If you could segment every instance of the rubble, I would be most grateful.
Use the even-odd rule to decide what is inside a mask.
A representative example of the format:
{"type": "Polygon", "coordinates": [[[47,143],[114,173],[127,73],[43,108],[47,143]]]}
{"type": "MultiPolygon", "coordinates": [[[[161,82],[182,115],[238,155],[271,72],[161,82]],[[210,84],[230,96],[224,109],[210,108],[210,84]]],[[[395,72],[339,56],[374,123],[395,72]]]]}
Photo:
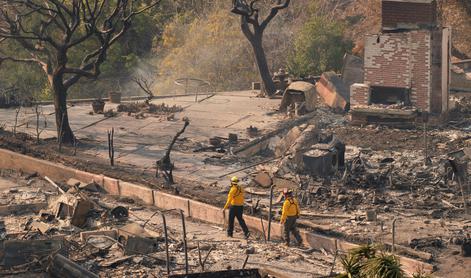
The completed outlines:
{"type": "Polygon", "coordinates": [[[99,276],[87,270],[63,256],[57,253],[52,259],[49,265],[48,270],[52,277],[57,277],[57,278],[61,277],[80,278],[98,278],[99,276]]]}
{"type": "Polygon", "coordinates": [[[137,119],[145,118],[146,114],[154,116],[165,116],[172,115],[179,112],[183,111],[183,107],[175,105],[171,106],[164,103],[158,105],[151,103],[142,102],[140,103],[123,103],[117,106],[117,111],[127,113],[128,116],[133,116],[137,119]]]}
{"type": "Polygon", "coordinates": [[[93,204],[89,201],[81,197],[77,197],[67,193],[60,196],[55,205],[54,210],[55,218],[62,219],[71,218],[71,224],[78,227],[81,227],[85,225],[87,221],[87,216],[89,212],[93,207],[93,204]]]}
{"type": "Polygon", "coordinates": [[[349,109],[350,97],[350,90],[345,85],[343,80],[334,72],[327,72],[323,73],[320,79],[316,84],[316,89],[318,93],[322,98],[325,104],[337,111],[344,112],[349,109]]]}
{"type": "Polygon", "coordinates": [[[66,256],[68,252],[63,240],[7,240],[3,242],[1,248],[1,252],[2,256],[1,261],[1,265],[8,267],[18,266],[22,265],[47,258],[50,254],[55,253],[60,253],[66,256]]]}
{"type": "Polygon", "coordinates": [[[344,167],[345,163],[344,159],[345,155],[345,145],[338,140],[335,136],[332,136],[330,142],[326,143],[322,143],[313,145],[310,149],[302,154],[302,164],[298,164],[297,166],[300,171],[306,172],[313,176],[317,176],[324,177],[329,176],[333,174],[344,167]]]}
{"type": "Polygon", "coordinates": [[[270,187],[273,183],[272,179],[268,173],[264,172],[260,172],[255,176],[254,180],[258,185],[264,188],[266,188],[270,187]]]}

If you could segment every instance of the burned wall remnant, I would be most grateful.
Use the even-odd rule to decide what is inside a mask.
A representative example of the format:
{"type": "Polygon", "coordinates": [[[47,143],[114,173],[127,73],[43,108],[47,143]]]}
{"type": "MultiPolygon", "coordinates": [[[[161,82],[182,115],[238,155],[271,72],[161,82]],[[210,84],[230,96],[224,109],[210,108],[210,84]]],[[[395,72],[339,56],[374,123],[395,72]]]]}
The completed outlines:
{"type": "MultiPolygon", "coordinates": [[[[401,118],[401,114],[406,110],[412,113],[426,113],[431,115],[433,119],[441,121],[445,119],[448,111],[448,107],[450,60],[450,28],[439,26],[436,19],[437,10],[435,1],[429,0],[383,0],[383,19],[382,30],[380,34],[366,36],[365,41],[364,70],[364,82],[355,84],[350,87],[352,121],[356,123],[368,121],[368,117],[401,118]],[[399,111],[395,115],[394,111],[399,111]]],[[[416,120],[413,117],[406,120],[416,120]]]]}
{"type": "Polygon", "coordinates": [[[327,72],[323,73],[320,79],[316,84],[316,89],[318,93],[325,103],[334,110],[347,111],[349,108],[350,97],[350,93],[343,80],[334,72],[327,72]]]}

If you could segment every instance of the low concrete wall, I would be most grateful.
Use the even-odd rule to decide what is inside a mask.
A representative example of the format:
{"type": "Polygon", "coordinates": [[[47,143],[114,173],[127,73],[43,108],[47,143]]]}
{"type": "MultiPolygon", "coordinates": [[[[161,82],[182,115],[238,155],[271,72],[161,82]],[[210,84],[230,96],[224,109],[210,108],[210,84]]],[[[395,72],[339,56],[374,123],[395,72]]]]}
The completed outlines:
{"type": "MultiPolygon", "coordinates": [[[[145,204],[154,206],[164,210],[177,209],[183,210],[184,214],[189,217],[211,223],[221,225],[225,225],[228,214],[226,210],[223,214],[222,208],[178,196],[173,195],[146,187],[119,180],[101,175],[89,173],[77,170],[54,163],[38,159],[12,152],[8,150],[0,149],[0,168],[7,169],[22,170],[26,172],[37,172],[42,176],[47,176],[56,180],[66,180],[73,178],[85,182],[89,182],[94,181],[101,185],[110,195],[118,195],[138,199],[145,204]]],[[[337,249],[341,251],[347,251],[358,246],[358,245],[334,238],[328,237],[302,230],[301,235],[306,246],[317,249],[324,249],[332,253],[336,252],[337,249]]],[[[400,257],[401,263],[405,271],[409,274],[416,272],[418,268],[422,268],[426,272],[430,273],[434,270],[433,265],[405,257],[400,257]]],[[[245,220],[249,228],[260,232],[268,230],[268,221],[252,216],[245,216],[245,220]]],[[[271,227],[271,238],[282,238],[282,225],[276,222],[272,222],[271,227]]]]}

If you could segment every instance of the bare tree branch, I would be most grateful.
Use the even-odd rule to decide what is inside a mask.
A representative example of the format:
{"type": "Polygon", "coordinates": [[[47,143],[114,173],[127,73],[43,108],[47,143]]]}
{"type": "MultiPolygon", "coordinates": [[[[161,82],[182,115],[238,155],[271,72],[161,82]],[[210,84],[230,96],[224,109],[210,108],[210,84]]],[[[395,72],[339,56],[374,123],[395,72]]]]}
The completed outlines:
{"type": "Polygon", "coordinates": [[[276,5],[272,7],[270,12],[268,16],[264,19],[260,26],[262,30],[264,30],[272,19],[277,15],[279,11],[288,7],[290,3],[290,0],[278,0],[276,5]]]}
{"type": "Polygon", "coordinates": [[[246,0],[233,0],[233,7],[231,12],[241,16],[241,29],[246,38],[248,39],[253,48],[258,69],[264,86],[264,91],[271,97],[276,91],[275,85],[271,77],[265,53],[263,49],[263,33],[268,25],[278,13],[279,11],[288,7],[291,1],[289,0],[275,0],[275,4],[271,6],[270,11],[266,18],[260,22],[259,14],[259,10],[256,6],[258,0],[251,0],[249,4],[246,0]]]}
{"type": "Polygon", "coordinates": [[[75,84],[82,78],[95,79],[100,75],[100,67],[106,60],[109,49],[129,30],[134,17],[158,5],[162,0],[18,0],[0,0],[0,43],[10,41],[20,45],[22,50],[15,53],[0,53],[0,64],[6,61],[39,64],[47,76],[54,94],[54,100],[56,116],[56,124],[60,141],[70,142],[74,137],[68,122],[66,102],[68,89],[75,84]],[[83,49],[90,49],[76,65],[70,61],[73,56],[82,55],[83,49]],[[92,39],[98,45],[93,49],[79,46],[92,39]]]}
{"type": "Polygon", "coordinates": [[[153,99],[154,95],[152,88],[155,80],[150,81],[150,80],[141,75],[142,76],[133,77],[132,80],[135,83],[148,95],[148,98],[146,102],[148,103],[153,99]]]}

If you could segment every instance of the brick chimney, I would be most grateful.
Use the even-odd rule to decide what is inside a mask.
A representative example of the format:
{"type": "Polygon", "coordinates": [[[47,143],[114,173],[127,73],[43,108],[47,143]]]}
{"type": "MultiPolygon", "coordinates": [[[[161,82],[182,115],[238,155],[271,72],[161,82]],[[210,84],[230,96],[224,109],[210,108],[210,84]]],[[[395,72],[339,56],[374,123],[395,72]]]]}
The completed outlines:
{"type": "Polygon", "coordinates": [[[383,31],[402,29],[415,29],[437,27],[437,4],[436,0],[382,0],[382,27],[383,31]]]}

